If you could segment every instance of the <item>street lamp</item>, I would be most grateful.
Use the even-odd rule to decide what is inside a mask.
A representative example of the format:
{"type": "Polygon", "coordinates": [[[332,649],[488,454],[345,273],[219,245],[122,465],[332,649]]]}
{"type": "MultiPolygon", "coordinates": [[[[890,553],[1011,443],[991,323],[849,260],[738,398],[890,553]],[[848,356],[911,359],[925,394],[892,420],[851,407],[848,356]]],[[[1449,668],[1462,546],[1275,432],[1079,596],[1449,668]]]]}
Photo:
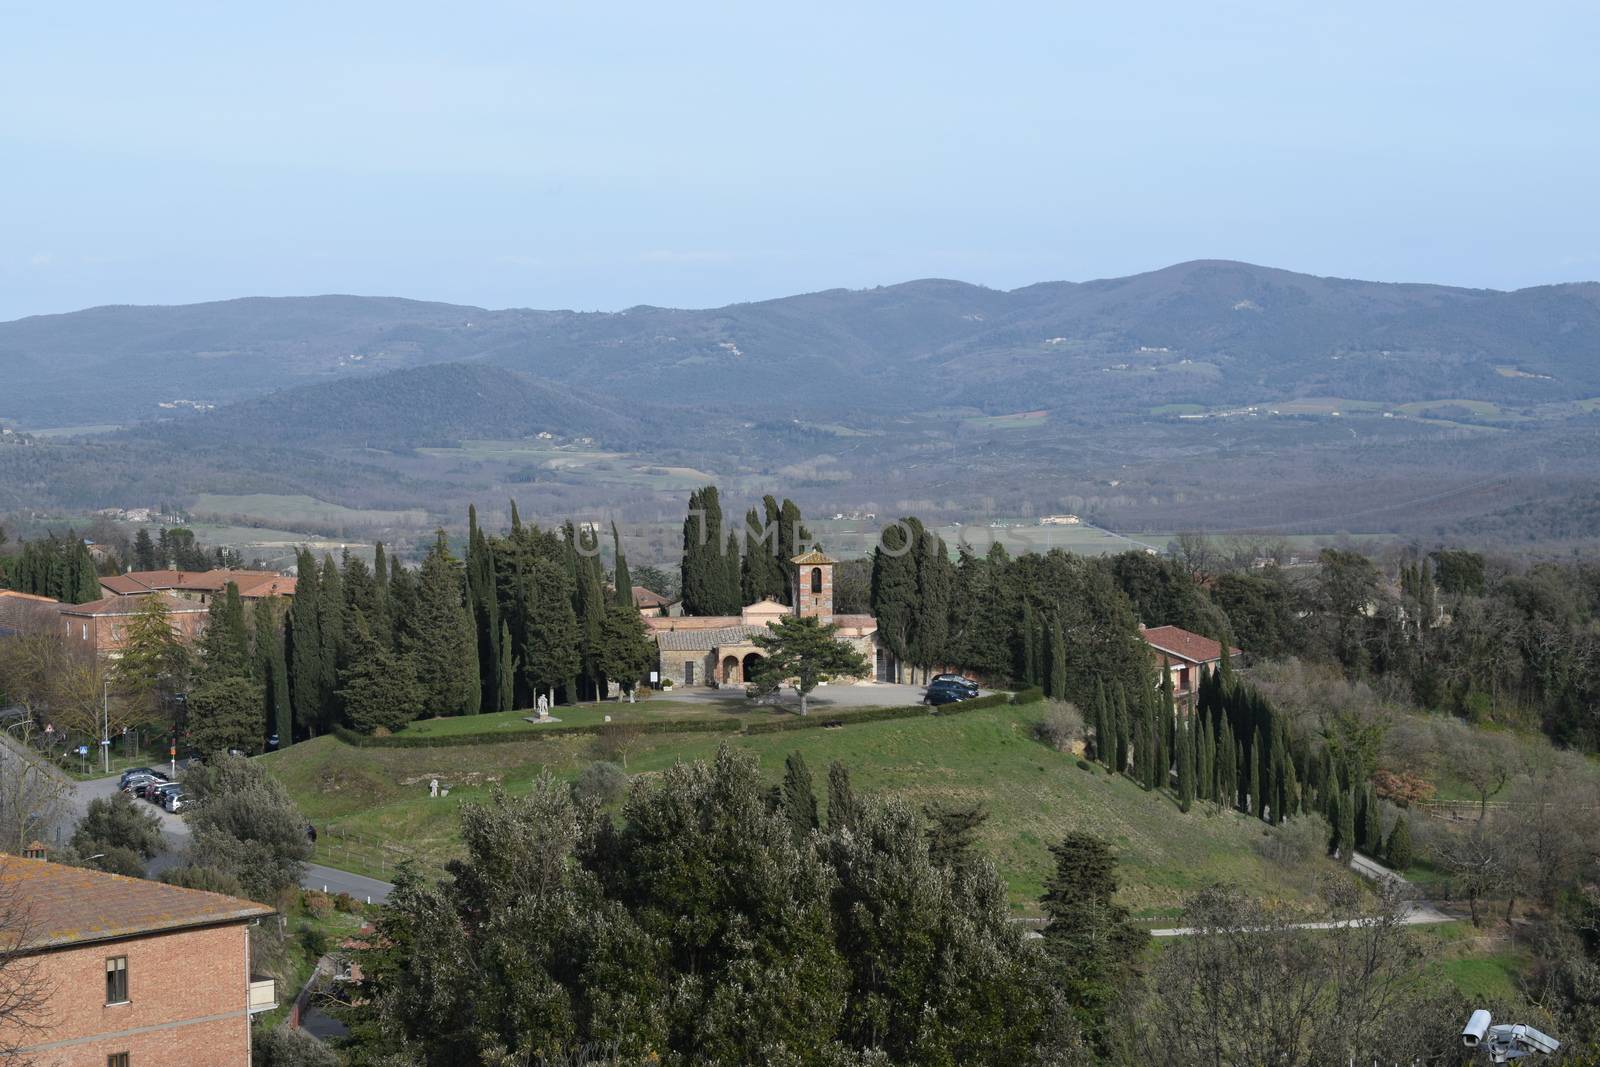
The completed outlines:
{"type": "Polygon", "coordinates": [[[103,772],[109,774],[109,713],[108,709],[109,693],[109,678],[104,680],[103,691],[103,710],[101,747],[103,758],[103,772]]]}

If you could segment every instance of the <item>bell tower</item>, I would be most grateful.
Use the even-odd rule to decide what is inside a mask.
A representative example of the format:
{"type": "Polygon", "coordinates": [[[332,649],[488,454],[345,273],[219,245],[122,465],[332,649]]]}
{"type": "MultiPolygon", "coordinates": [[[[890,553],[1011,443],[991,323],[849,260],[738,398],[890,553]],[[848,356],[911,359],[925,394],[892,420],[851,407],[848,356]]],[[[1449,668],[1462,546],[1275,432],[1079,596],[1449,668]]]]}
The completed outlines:
{"type": "Polygon", "coordinates": [[[796,615],[815,617],[825,624],[833,621],[833,598],[832,583],[833,569],[837,561],[815,547],[790,560],[793,569],[792,586],[792,601],[796,615]]]}

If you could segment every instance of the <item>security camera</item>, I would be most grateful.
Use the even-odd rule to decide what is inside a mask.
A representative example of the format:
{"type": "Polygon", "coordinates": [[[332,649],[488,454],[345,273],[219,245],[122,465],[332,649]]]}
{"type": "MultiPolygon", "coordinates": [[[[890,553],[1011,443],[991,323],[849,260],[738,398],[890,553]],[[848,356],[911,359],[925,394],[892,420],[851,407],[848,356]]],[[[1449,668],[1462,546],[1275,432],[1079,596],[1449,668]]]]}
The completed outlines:
{"type": "Polygon", "coordinates": [[[1465,1047],[1476,1048],[1485,1039],[1491,1024],[1491,1014],[1488,1010],[1478,1009],[1472,1013],[1461,1034],[1462,1042],[1465,1047]]]}
{"type": "Polygon", "coordinates": [[[1535,1054],[1552,1055],[1561,1048],[1559,1041],[1531,1027],[1521,1024],[1493,1024],[1489,1010],[1479,1009],[1472,1013],[1461,1034],[1463,1045],[1472,1049],[1483,1048],[1492,1063],[1505,1063],[1535,1054]]]}

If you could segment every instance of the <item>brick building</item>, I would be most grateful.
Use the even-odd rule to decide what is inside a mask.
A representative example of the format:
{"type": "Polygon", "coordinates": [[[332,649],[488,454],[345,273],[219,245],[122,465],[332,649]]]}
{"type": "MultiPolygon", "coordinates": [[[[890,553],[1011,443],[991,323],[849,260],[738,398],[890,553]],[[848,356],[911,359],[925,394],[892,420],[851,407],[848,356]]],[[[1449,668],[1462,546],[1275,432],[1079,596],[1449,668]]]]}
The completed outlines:
{"type": "MultiPolygon", "coordinates": [[[[1209,667],[1214,671],[1220,666],[1222,651],[1220,642],[1175,626],[1166,625],[1152,628],[1140,627],[1140,636],[1151,649],[1160,665],[1171,674],[1175,698],[1181,708],[1191,701],[1198,687],[1202,667],[1209,667]]],[[[1242,653],[1240,649],[1230,646],[1230,657],[1237,666],[1242,653]]]]}
{"type": "Polygon", "coordinates": [[[70,643],[76,643],[97,655],[111,659],[120,657],[128,625],[152,596],[162,597],[168,608],[171,626],[180,639],[186,643],[194,641],[204,631],[210,611],[205,604],[166,593],[147,593],[139,596],[113,596],[84,604],[61,604],[58,609],[58,618],[70,643]]]}
{"type": "Polygon", "coordinates": [[[660,677],[678,685],[739,685],[747,681],[764,654],[753,640],[783,617],[791,615],[812,616],[837,627],[839,639],[851,644],[873,665],[873,677],[880,681],[894,680],[894,663],[878,640],[876,619],[869,615],[836,615],[833,610],[833,567],[838,562],[815,548],[791,559],[791,607],[770,598],[747,606],[737,616],[647,616],[643,621],[657,640],[660,677]]]}
{"type": "Polygon", "coordinates": [[[51,629],[58,625],[57,618],[62,604],[53,598],[24,593],[11,590],[0,589],[0,636],[51,629]]]}
{"type": "Polygon", "coordinates": [[[293,597],[297,579],[268,571],[214,569],[203,572],[188,572],[177,570],[133,571],[100,578],[100,586],[107,596],[136,596],[156,592],[165,592],[177,597],[205,604],[213,597],[222,593],[230,581],[238,587],[240,598],[249,601],[273,597],[293,597]]]}
{"type": "Polygon", "coordinates": [[[0,1021],[0,1046],[19,1044],[23,1060],[41,1067],[137,1067],[156,1064],[249,1067],[251,1013],[277,1006],[272,980],[252,980],[248,926],[275,913],[251,901],[28,858],[0,854],[0,883],[11,911],[21,918],[5,948],[15,948],[20,968],[29,968],[30,988],[44,990],[45,1012],[24,1024],[0,1021]]]}

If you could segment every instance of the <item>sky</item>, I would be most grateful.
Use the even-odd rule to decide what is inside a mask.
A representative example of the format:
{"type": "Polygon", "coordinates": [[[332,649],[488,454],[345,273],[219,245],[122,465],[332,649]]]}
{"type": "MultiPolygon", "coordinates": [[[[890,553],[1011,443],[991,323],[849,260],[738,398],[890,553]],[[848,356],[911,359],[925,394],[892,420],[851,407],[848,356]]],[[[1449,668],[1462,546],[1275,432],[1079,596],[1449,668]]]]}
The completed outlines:
{"type": "Polygon", "coordinates": [[[0,0],[0,320],[111,303],[164,303],[332,292],[403,296],[485,306],[613,310],[640,304],[706,307],[822,289],[945,276],[996,287],[1124,275],[1201,257],[1236,259],[1318,274],[1502,288],[1600,278],[1600,4],[1555,2],[1055,2],[525,3],[27,3],[0,0]]]}

